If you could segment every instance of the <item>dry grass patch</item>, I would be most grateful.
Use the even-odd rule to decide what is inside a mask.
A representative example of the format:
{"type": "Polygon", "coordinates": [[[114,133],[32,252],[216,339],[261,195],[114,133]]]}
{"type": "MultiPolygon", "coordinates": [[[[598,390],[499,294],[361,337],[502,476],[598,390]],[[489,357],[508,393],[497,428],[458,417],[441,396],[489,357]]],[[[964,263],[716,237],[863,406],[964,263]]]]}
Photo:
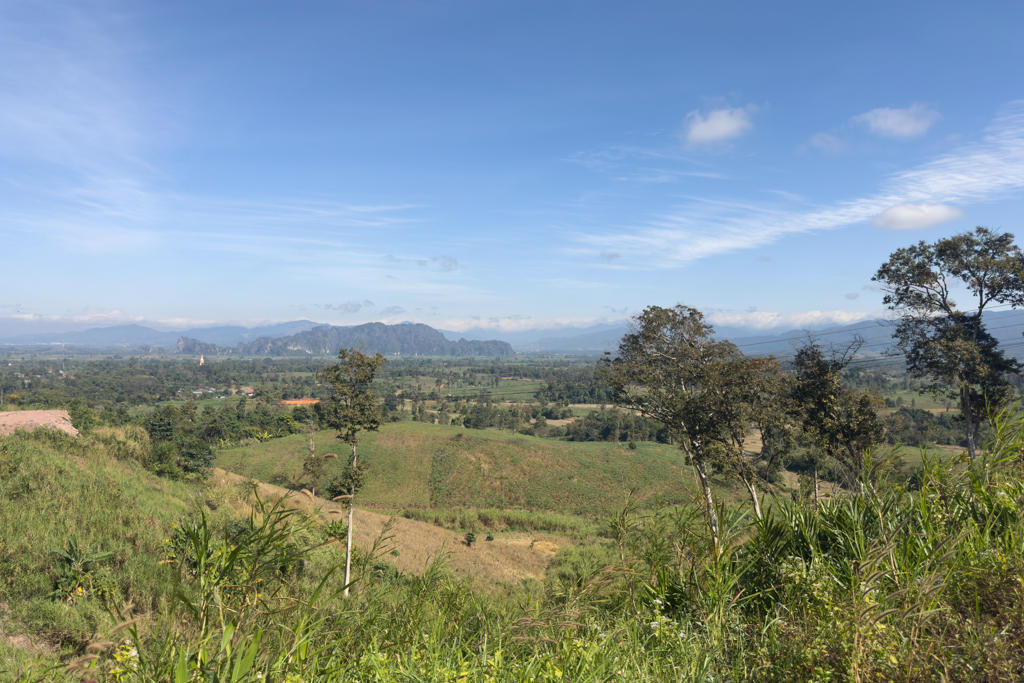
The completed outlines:
{"type": "MultiPolygon", "coordinates": [[[[501,533],[492,541],[478,540],[471,548],[465,544],[464,534],[419,521],[376,513],[357,507],[355,511],[354,543],[357,547],[370,548],[390,519],[394,519],[390,533],[392,537],[387,547],[398,551],[398,555],[387,553],[383,558],[402,572],[418,574],[441,552],[447,553],[449,567],[458,578],[472,577],[486,587],[502,583],[517,583],[524,579],[543,580],[548,563],[565,539],[545,534],[501,533]]],[[[321,523],[347,520],[347,507],[321,498],[311,498],[278,486],[252,480],[217,468],[210,485],[225,492],[239,489],[239,485],[253,485],[264,500],[274,500],[286,496],[287,506],[300,511],[321,523]]],[[[339,563],[344,557],[344,546],[338,544],[339,563]]]]}

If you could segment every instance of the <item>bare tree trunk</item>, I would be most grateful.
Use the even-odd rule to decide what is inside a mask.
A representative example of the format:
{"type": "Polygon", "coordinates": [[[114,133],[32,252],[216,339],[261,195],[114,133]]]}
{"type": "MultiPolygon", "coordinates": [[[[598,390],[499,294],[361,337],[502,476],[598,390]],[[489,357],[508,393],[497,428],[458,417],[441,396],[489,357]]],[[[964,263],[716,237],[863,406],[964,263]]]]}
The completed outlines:
{"type": "Polygon", "coordinates": [[[754,506],[756,518],[760,521],[762,518],[762,514],[756,489],[754,483],[746,478],[743,478],[743,482],[747,488],[752,500],[754,506]]]}
{"type": "MultiPolygon", "coordinates": [[[[354,500],[355,490],[352,488],[349,500],[349,511],[347,535],[347,543],[345,573],[344,581],[345,585],[344,590],[344,596],[348,598],[351,573],[352,542],[353,532],[354,508],[354,500]]],[[[352,445],[352,467],[356,468],[356,446],[354,442],[352,445]]]]}
{"type": "Polygon", "coordinates": [[[814,499],[816,511],[819,507],[819,485],[818,468],[816,463],[813,468],[814,499]]]}
{"type": "Polygon", "coordinates": [[[713,537],[714,545],[717,554],[719,544],[719,523],[715,508],[715,504],[707,473],[705,463],[699,462],[694,465],[704,493],[708,517],[708,524],[713,537]]]}

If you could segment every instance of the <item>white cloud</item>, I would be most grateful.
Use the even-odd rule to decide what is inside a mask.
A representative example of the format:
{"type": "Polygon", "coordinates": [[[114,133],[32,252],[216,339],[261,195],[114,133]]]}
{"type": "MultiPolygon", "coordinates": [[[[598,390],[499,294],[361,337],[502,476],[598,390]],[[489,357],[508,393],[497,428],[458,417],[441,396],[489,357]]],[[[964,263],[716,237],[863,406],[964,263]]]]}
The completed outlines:
{"type": "Polygon", "coordinates": [[[467,318],[451,318],[433,321],[428,324],[436,328],[460,332],[472,329],[485,329],[506,332],[521,332],[535,330],[547,330],[563,328],[581,328],[599,324],[623,324],[628,321],[625,317],[609,318],[564,317],[536,318],[515,315],[506,317],[491,317],[471,316],[467,318]]]}
{"type": "Polygon", "coordinates": [[[399,315],[406,312],[406,310],[400,306],[390,306],[385,308],[380,312],[381,316],[386,317],[390,317],[394,316],[399,315]]]}
{"type": "Polygon", "coordinates": [[[872,218],[872,224],[876,227],[891,230],[913,230],[931,227],[964,217],[964,212],[958,208],[942,204],[913,204],[905,203],[887,209],[880,214],[872,218]]]}
{"type": "Polygon", "coordinates": [[[728,108],[710,111],[706,116],[697,111],[690,112],[687,117],[689,124],[686,136],[687,141],[690,145],[716,143],[736,138],[750,131],[753,125],[749,113],[753,108],[728,108]]]}
{"type": "Polygon", "coordinates": [[[811,311],[784,313],[761,311],[732,312],[718,311],[708,313],[706,317],[713,324],[719,326],[729,326],[748,327],[761,330],[783,327],[789,328],[818,327],[829,325],[844,325],[875,317],[874,314],[836,310],[831,311],[811,311]]]}
{"type": "Polygon", "coordinates": [[[846,146],[843,141],[827,133],[819,132],[810,138],[809,144],[824,152],[834,154],[844,151],[846,146]]]}
{"type": "Polygon", "coordinates": [[[686,203],[641,225],[599,234],[578,235],[576,239],[583,245],[575,252],[592,255],[604,251],[614,251],[641,267],[677,267],[695,260],[740,249],[758,248],[790,235],[843,228],[865,223],[895,206],[906,204],[957,205],[996,199],[1024,188],[1024,100],[1013,102],[1004,107],[986,129],[982,141],[963,146],[912,169],[890,174],[877,194],[801,210],[787,204],[693,197],[686,203]]]}
{"type": "Polygon", "coordinates": [[[336,305],[332,304],[326,304],[322,307],[328,310],[334,310],[343,313],[357,313],[364,307],[364,303],[355,300],[336,305]]]}
{"type": "Polygon", "coordinates": [[[924,105],[916,104],[904,109],[878,108],[852,118],[854,121],[866,124],[873,133],[887,137],[902,138],[916,137],[925,134],[931,126],[941,118],[940,114],[924,105]]]}

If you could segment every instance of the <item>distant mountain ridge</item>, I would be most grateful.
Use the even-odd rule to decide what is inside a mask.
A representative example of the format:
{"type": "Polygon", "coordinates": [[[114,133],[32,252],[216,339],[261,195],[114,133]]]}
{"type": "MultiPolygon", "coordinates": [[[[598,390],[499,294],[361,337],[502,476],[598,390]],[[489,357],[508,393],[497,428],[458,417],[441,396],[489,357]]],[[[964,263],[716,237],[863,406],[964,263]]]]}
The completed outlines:
{"type": "MultiPolygon", "coordinates": [[[[726,327],[716,328],[716,337],[733,342],[747,355],[758,356],[774,355],[781,357],[793,356],[794,349],[805,341],[809,334],[822,345],[834,344],[838,347],[851,343],[858,336],[864,340],[860,353],[864,355],[879,355],[896,346],[892,335],[895,326],[888,320],[873,319],[850,324],[811,330],[803,329],[791,329],[787,331],[752,335],[749,331],[726,327]]],[[[614,351],[627,328],[622,326],[582,335],[544,338],[531,343],[515,346],[519,352],[563,353],[601,353],[605,351],[614,351]]],[[[983,314],[986,328],[1006,349],[1007,356],[1021,357],[1024,352],[1019,343],[1024,341],[1024,311],[994,311],[983,314]]]]}
{"type": "MultiPolygon", "coordinates": [[[[61,344],[89,346],[161,347],[169,351],[218,355],[333,355],[342,344],[370,346],[385,354],[506,356],[515,352],[593,354],[614,350],[627,329],[625,325],[600,324],[583,328],[563,328],[504,333],[480,328],[469,330],[460,338],[460,333],[435,329],[423,324],[405,322],[394,325],[371,323],[352,327],[326,325],[307,320],[300,320],[258,327],[224,326],[165,332],[134,324],[59,333],[46,333],[0,338],[0,344],[16,345],[61,344]],[[385,328],[422,328],[432,332],[414,333],[381,332],[385,328]],[[487,332],[502,339],[481,339],[487,332]],[[348,336],[342,330],[362,330],[348,336]]],[[[720,325],[716,330],[716,337],[734,342],[748,355],[788,356],[807,335],[806,329],[758,332],[748,329],[720,325]]],[[[856,334],[866,339],[863,354],[880,354],[893,344],[891,323],[884,320],[864,320],[853,324],[815,329],[810,333],[822,343],[848,344],[856,334]]],[[[1022,342],[1021,332],[1024,327],[1024,310],[986,312],[985,321],[990,333],[1004,345],[1022,342]]],[[[1008,355],[1018,357],[1022,355],[1019,345],[1007,349],[1008,355]]]]}
{"type": "Polygon", "coordinates": [[[174,347],[180,337],[196,338],[208,343],[226,346],[251,341],[261,337],[279,337],[293,335],[313,328],[322,324],[307,320],[299,320],[250,328],[239,326],[221,326],[164,332],[136,324],[123,325],[59,333],[26,334],[0,339],[0,343],[20,345],[51,344],[63,344],[97,346],[135,346],[174,347]]]}
{"type": "Polygon", "coordinates": [[[402,323],[394,326],[377,322],[349,327],[341,327],[325,325],[284,337],[262,337],[245,344],[240,342],[234,347],[222,347],[183,336],[176,343],[178,352],[188,354],[258,356],[333,355],[341,348],[356,348],[368,353],[380,353],[387,356],[509,356],[516,354],[508,342],[493,340],[449,340],[439,331],[424,324],[402,323]]]}

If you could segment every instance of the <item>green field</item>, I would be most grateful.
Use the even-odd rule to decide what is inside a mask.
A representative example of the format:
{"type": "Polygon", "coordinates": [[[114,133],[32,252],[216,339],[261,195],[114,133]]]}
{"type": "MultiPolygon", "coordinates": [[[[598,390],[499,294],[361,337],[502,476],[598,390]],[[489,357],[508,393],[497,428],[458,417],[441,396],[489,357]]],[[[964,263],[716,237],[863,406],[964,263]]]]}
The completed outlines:
{"type": "MultiPolygon", "coordinates": [[[[897,398],[902,398],[904,406],[911,407],[912,402],[916,408],[935,411],[941,410],[945,410],[944,399],[937,399],[930,394],[920,394],[916,391],[905,391],[887,392],[883,394],[883,398],[887,398],[895,402],[897,398]]],[[[951,412],[957,410],[956,402],[950,402],[950,408],[951,412]]]]}
{"type": "MultiPolygon", "coordinates": [[[[640,443],[635,451],[620,443],[573,443],[487,430],[475,430],[413,422],[388,423],[380,432],[366,434],[359,446],[360,459],[370,466],[366,485],[359,497],[361,506],[387,510],[411,508],[490,508],[544,511],[593,516],[620,504],[632,488],[641,492],[644,499],[659,498],[668,503],[690,501],[695,485],[692,470],[684,464],[682,454],[677,448],[658,443],[640,443]]],[[[306,449],[305,437],[297,435],[242,448],[219,451],[217,463],[221,468],[270,483],[294,487],[301,479],[301,461],[306,449]]],[[[328,478],[339,474],[349,448],[334,438],[331,431],[323,431],[316,436],[317,452],[336,452],[342,456],[328,465],[328,478]]],[[[724,482],[719,482],[724,497],[743,498],[724,482]]]]}
{"type": "Polygon", "coordinates": [[[538,390],[543,386],[543,382],[534,380],[500,379],[496,386],[488,383],[476,383],[462,380],[437,388],[435,376],[404,378],[396,383],[396,387],[403,390],[416,389],[428,394],[436,388],[440,396],[461,399],[474,399],[483,391],[488,392],[494,401],[505,402],[526,402],[532,399],[538,390]]]}

